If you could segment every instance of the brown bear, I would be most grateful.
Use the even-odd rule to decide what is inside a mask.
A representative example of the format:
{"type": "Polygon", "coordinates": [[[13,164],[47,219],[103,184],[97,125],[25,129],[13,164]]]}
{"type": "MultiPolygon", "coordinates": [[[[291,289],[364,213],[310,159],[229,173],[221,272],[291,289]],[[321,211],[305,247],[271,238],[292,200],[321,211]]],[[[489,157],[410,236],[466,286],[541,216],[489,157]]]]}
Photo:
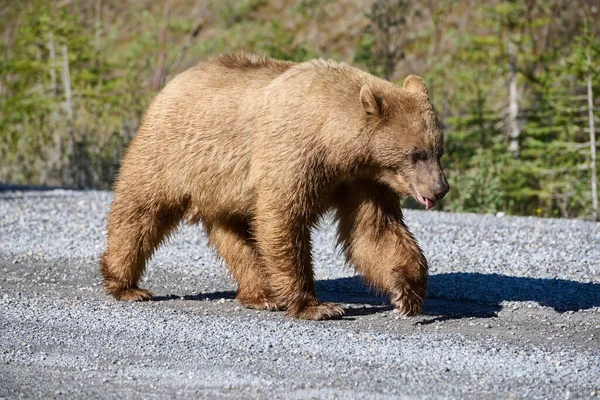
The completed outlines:
{"type": "Polygon", "coordinates": [[[237,301],[249,308],[283,310],[297,318],[317,320],[340,317],[344,311],[339,305],[317,301],[311,258],[311,229],[325,212],[334,208],[339,227],[339,241],[349,261],[375,289],[390,295],[392,302],[404,316],[420,313],[427,288],[427,260],[405,224],[400,205],[401,196],[411,195],[429,209],[450,189],[439,162],[443,152],[443,136],[424,82],[417,76],[407,77],[402,88],[340,62],[318,60],[296,63],[233,54],[203,62],[178,75],[155,97],[123,161],[108,218],[108,246],[99,263],[107,291],[119,300],[151,300],[151,293],[137,286],[149,257],[182,219],[189,223],[202,222],[210,241],[227,265],[238,284],[237,301]]]}

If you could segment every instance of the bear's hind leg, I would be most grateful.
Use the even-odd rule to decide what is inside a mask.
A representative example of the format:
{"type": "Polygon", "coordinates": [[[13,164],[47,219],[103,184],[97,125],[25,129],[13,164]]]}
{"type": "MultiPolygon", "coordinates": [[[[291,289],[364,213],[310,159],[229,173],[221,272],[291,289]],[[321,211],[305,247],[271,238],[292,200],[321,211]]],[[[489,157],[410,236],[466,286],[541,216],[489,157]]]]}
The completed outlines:
{"type": "Polygon", "coordinates": [[[238,284],[238,292],[236,298],[240,304],[248,308],[276,311],[282,309],[282,305],[276,303],[271,297],[269,288],[265,278],[263,266],[252,241],[247,223],[234,221],[226,223],[222,222],[205,224],[209,239],[227,265],[238,284]]]}
{"type": "Polygon", "coordinates": [[[377,289],[388,293],[394,306],[405,316],[420,314],[427,289],[427,262],[420,248],[404,223],[398,195],[388,188],[374,183],[360,182],[360,184],[349,185],[341,190],[338,200],[336,217],[339,222],[339,231],[338,238],[350,263],[377,289]]]}
{"type": "Polygon", "coordinates": [[[152,205],[148,204],[143,206],[130,199],[125,200],[117,194],[111,208],[108,219],[107,249],[100,259],[100,268],[106,290],[118,300],[129,301],[139,301],[150,300],[152,296],[148,290],[139,288],[138,283],[144,271],[147,261],[162,241],[177,225],[183,213],[183,209],[152,205]]]}
{"type": "Polygon", "coordinates": [[[279,202],[268,199],[260,199],[258,204],[253,228],[256,240],[256,246],[264,262],[266,274],[274,297],[277,301],[285,304],[288,314],[297,318],[311,320],[320,320],[340,318],[344,313],[343,308],[336,304],[319,302],[316,295],[312,266],[310,230],[310,225],[302,217],[293,215],[293,207],[283,208],[275,205],[279,202]]]}

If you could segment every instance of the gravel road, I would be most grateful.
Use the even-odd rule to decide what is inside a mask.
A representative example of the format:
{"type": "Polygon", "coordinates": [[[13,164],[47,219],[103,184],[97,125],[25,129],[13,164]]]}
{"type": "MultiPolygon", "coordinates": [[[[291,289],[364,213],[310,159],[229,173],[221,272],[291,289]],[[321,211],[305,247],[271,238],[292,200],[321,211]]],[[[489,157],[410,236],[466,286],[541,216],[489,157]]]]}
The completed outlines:
{"type": "Polygon", "coordinates": [[[406,210],[407,223],[423,247],[431,265],[430,290],[421,317],[400,319],[386,300],[369,291],[345,264],[334,248],[334,226],[324,226],[314,234],[314,258],[320,298],[342,303],[348,312],[343,320],[318,322],[292,320],[282,313],[245,310],[234,301],[235,284],[213,251],[208,249],[201,227],[182,227],[177,235],[157,253],[149,265],[143,284],[157,295],[154,302],[122,304],[104,295],[96,263],[105,243],[105,219],[112,193],[99,191],[27,190],[3,187],[0,196],[0,397],[11,398],[329,398],[600,398],[600,224],[581,221],[471,215],[406,210]]]}

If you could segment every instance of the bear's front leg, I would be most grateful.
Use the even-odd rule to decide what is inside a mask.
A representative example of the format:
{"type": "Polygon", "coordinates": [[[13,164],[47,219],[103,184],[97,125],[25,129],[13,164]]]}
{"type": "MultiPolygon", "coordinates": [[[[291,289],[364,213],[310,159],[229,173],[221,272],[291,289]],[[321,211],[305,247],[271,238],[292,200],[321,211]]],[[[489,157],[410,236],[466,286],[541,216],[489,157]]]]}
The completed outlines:
{"type": "Polygon", "coordinates": [[[339,239],[349,261],[376,289],[389,293],[392,304],[406,317],[420,314],[427,290],[428,272],[427,262],[420,248],[404,223],[400,206],[399,196],[386,186],[371,182],[361,182],[343,187],[338,194],[337,215],[339,222],[339,239]]]}
{"type": "Polygon", "coordinates": [[[339,318],[344,314],[344,309],[333,303],[321,303],[317,300],[312,267],[310,232],[310,224],[294,208],[293,204],[283,205],[282,198],[274,199],[262,197],[258,201],[253,229],[256,246],[263,261],[270,289],[274,299],[279,304],[284,304],[288,314],[296,318],[312,320],[319,320],[339,318]]]}

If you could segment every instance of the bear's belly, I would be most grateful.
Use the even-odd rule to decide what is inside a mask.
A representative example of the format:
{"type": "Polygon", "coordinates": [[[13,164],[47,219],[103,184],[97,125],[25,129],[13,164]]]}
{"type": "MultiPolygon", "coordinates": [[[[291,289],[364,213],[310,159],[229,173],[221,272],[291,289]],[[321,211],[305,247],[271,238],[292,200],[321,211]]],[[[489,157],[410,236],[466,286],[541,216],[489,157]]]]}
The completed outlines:
{"type": "Polygon", "coordinates": [[[212,185],[195,188],[192,192],[185,218],[188,223],[223,221],[231,219],[240,220],[251,220],[254,213],[255,197],[253,188],[245,181],[221,179],[218,183],[215,179],[212,185]]]}

